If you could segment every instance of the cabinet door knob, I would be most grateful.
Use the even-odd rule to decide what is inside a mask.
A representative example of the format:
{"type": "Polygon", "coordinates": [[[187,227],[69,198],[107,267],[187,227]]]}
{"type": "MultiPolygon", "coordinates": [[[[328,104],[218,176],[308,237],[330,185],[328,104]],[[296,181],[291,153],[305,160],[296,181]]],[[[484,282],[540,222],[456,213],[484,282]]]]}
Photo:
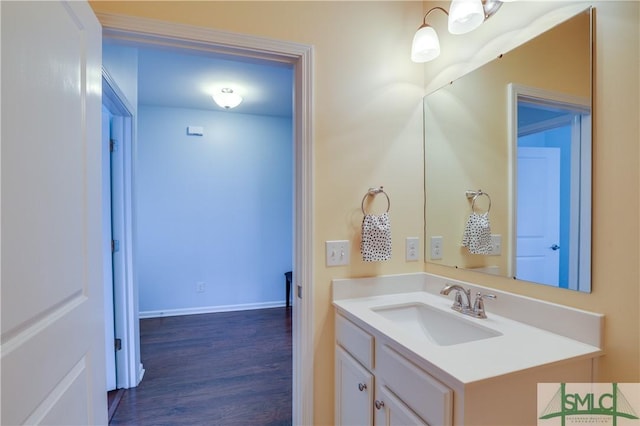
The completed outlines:
{"type": "Polygon", "coordinates": [[[359,383],[358,385],[358,389],[361,391],[363,391],[367,389],[367,385],[364,383],[359,383]]]}
{"type": "Polygon", "coordinates": [[[385,404],[384,405],[384,401],[377,400],[374,402],[375,408],[379,410],[383,408],[385,404]]]}

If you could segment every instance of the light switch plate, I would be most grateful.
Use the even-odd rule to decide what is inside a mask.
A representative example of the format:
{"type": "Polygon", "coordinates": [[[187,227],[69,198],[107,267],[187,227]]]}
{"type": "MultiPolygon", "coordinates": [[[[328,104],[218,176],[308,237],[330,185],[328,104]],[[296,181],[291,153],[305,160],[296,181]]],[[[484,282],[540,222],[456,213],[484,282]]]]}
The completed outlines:
{"type": "Polygon", "coordinates": [[[334,241],[326,241],[326,266],[337,266],[348,265],[350,261],[350,249],[348,240],[338,240],[334,241]]]}
{"type": "Polygon", "coordinates": [[[405,251],[406,261],[417,261],[419,257],[419,237],[406,237],[406,249],[405,251]]]}

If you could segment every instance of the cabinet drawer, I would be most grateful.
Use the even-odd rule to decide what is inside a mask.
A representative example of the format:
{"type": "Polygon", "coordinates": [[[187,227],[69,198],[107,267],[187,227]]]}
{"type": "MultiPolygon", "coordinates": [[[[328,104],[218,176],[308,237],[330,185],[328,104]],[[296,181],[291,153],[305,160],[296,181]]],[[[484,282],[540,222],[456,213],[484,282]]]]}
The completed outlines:
{"type": "Polygon", "coordinates": [[[336,342],[341,346],[363,365],[369,369],[373,369],[373,348],[374,340],[372,336],[345,318],[340,315],[336,315],[336,342]]]}
{"type": "Polygon", "coordinates": [[[376,378],[386,386],[413,411],[429,424],[438,425],[452,425],[452,390],[412,363],[387,345],[380,345],[376,353],[376,378]]]}

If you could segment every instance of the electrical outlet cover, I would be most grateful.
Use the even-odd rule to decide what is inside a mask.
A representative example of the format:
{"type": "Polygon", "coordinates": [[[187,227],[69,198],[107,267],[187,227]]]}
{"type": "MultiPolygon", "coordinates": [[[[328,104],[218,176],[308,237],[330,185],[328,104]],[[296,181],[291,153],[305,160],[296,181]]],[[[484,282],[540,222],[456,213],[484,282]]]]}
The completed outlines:
{"type": "Polygon", "coordinates": [[[500,234],[492,234],[491,237],[491,255],[501,255],[502,242],[502,238],[500,234]]]}
{"type": "Polygon", "coordinates": [[[430,240],[430,251],[431,257],[430,255],[431,260],[441,260],[443,251],[443,236],[432,236],[430,240]]]}
{"type": "Polygon", "coordinates": [[[419,237],[406,237],[406,249],[405,251],[406,261],[417,261],[419,257],[419,237]]]}

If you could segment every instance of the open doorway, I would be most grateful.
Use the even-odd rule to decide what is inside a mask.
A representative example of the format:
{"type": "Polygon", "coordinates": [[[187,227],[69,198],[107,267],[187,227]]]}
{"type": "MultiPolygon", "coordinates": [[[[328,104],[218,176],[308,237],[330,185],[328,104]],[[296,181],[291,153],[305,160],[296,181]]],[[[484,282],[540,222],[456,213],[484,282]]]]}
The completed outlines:
{"type": "MultiPolygon", "coordinates": [[[[312,242],[311,202],[312,198],[311,169],[311,47],[249,38],[245,36],[235,38],[229,34],[155,22],[150,23],[138,18],[106,16],[99,16],[106,36],[130,42],[141,42],[190,49],[196,49],[254,58],[269,59],[276,62],[293,64],[295,85],[294,94],[293,142],[294,148],[294,204],[293,208],[294,236],[293,255],[294,293],[297,297],[293,305],[293,423],[310,424],[312,420],[312,405],[313,401],[312,382],[313,361],[312,306],[311,276],[312,242]],[[137,33],[135,29],[145,27],[145,34],[137,33]],[[172,39],[163,34],[172,34],[172,39]]],[[[132,305],[129,310],[134,310],[132,305]]]]}
{"type": "MultiPolygon", "coordinates": [[[[291,66],[255,61],[240,61],[205,53],[137,45],[137,132],[135,170],[136,270],[139,293],[140,319],[206,313],[273,308],[284,306],[285,273],[292,270],[293,218],[293,137],[292,114],[293,71],[291,66]],[[218,106],[211,96],[219,87],[230,88],[243,98],[239,106],[228,109],[218,106]]],[[[120,51],[118,44],[108,44],[105,49],[120,51]]]]}

